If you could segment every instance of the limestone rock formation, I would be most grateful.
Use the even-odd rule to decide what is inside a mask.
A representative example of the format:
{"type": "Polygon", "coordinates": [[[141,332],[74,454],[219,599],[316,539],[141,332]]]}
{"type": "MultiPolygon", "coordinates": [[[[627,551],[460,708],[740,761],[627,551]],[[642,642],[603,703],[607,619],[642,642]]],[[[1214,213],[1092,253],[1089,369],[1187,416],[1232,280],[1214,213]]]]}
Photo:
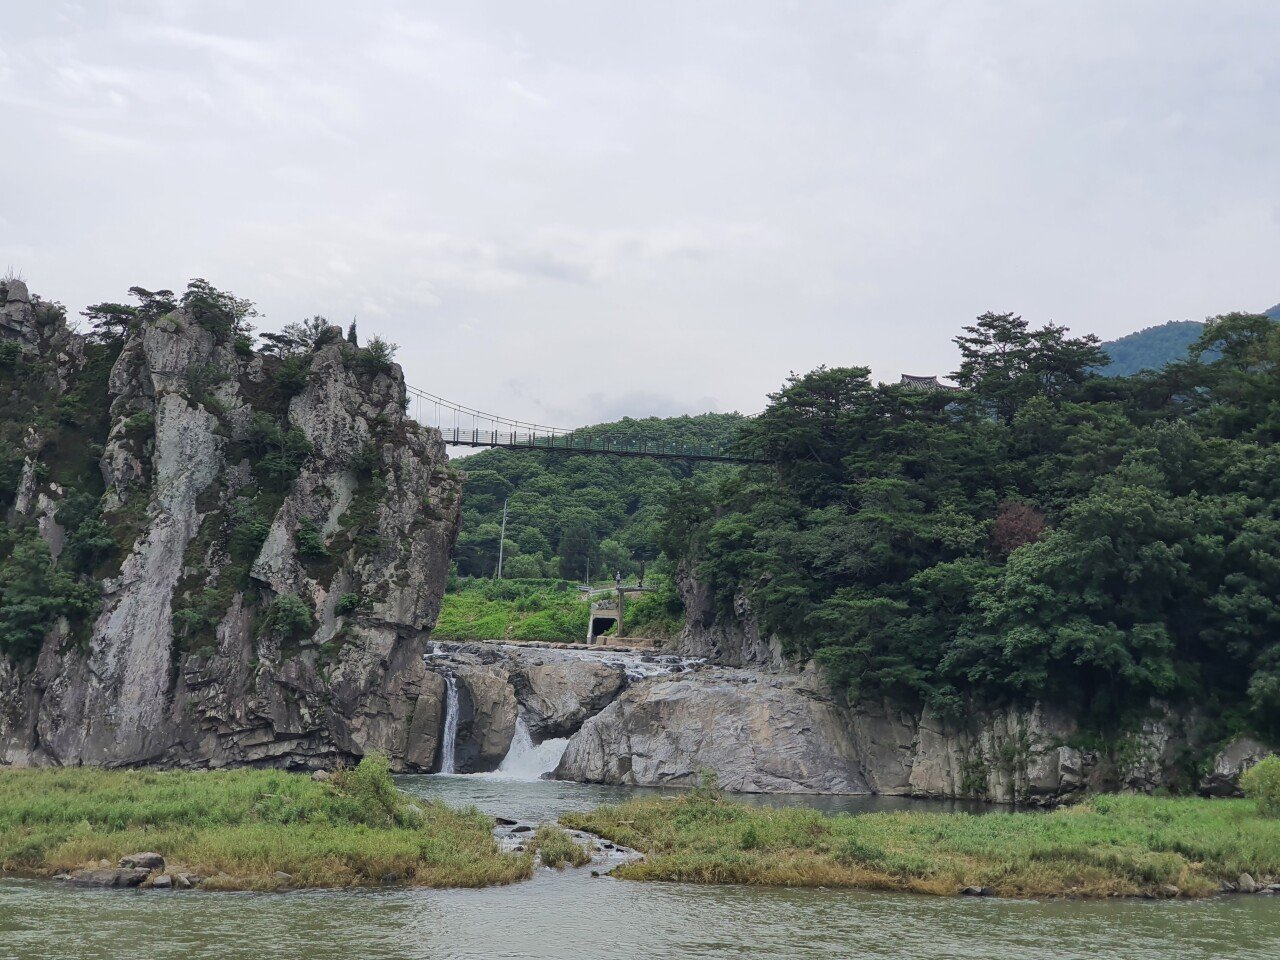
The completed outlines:
{"type": "Polygon", "coordinates": [[[0,337],[21,344],[21,361],[42,386],[31,406],[86,404],[55,429],[33,417],[22,478],[8,518],[16,528],[35,519],[54,556],[67,538],[55,518],[69,497],[97,498],[97,517],[116,545],[87,578],[102,595],[96,615],[83,625],[65,620],[51,628],[33,656],[0,654],[0,764],[323,765],[379,749],[398,769],[429,769],[436,758],[428,732],[441,707],[442,686],[421,662],[427,636],[436,618],[457,527],[461,478],[449,467],[439,433],[408,420],[401,370],[331,335],[287,361],[253,352],[238,334],[234,303],[193,285],[181,302],[133,318],[120,338],[91,341],[68,331],[62,313],[12,281],[0,293],[0,337]],[[75,466],[50,462],[73,443],[90,452],[97,442],[100,481],[85,472],[64,484],[50,478],[75,466]],[[93,364],[113,359],[99,402],[93,364]],[[87,427],[95,402],[105,418],[100,440],[87,427]]]}
{"type": "Polygon", "coordinates": [[[691,674],[636,683],[611,705],[586,723],[570,742],[555,774],[566,779],[603,783],[696,786],[704,770],[714,772],[722,789],[743,792],[871,793],[849,734],[846,714],[838,706],[796,680],[756,675],[741,671],[713,670],[691,674]]]}
{"type": "MultiPolygon", "coordinates": [[[[428,681],[443,685],[443,673],[453,674],[458,685],[459,714],[455,754],[456,771],[466,773],[496,770],[512,745],[518,718],[522,718],[534,742],[569,736],[622,692],[628,679],[619,665],[601,662],[587,651],[580,653],[514,645],[436,643],[436,651],[428,659],[428,681]]],[[[430,720],[422,719],[416,711],[408,749],[422,767],[428,766],[424,759],[433,754],[438,760],[443,714],[433,711],[430,720]]]]}
{"type": "Polygon", "coordinates": [[[1199,786],[1202,793],[1211,796],[1240,796],[1239,778],[1243,772],[1275,752],[1253,737],[1238,737],[1229,742],[1215,755],[1211,769],[1202,780],[1199,786]]]}

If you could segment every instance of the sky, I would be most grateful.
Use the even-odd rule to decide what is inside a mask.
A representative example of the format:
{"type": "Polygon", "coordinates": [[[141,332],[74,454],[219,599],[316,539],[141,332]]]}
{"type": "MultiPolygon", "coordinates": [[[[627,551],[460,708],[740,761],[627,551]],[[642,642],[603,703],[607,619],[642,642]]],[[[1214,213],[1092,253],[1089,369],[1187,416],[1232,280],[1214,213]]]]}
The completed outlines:
{"type": "Polygon", "coordinates": [[[1269,0],[860,0],[856,2],[329,2],[0,2],[0,263],[75,313],[91,302],[125,299],[130,285],[180,290],[194,276],[257,302],[263,330],[318,313],[396,342],[408,382],[456,401],[525,420],[568,426],[634,416],[760,409],[789,374],[819,366],[868,365],[877,379],[954,370],[953,335],[982,311],[1006,311],[1110,338],[1162,321],[1265,308],[1280,300],[1280,3],[1269,0]]]}

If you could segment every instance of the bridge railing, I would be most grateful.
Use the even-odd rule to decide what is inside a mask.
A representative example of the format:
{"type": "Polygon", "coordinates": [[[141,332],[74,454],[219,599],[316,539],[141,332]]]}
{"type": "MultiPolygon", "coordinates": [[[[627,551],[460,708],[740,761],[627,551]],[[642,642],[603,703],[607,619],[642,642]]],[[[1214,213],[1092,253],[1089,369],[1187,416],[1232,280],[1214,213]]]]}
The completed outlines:
{"type": "Polygon", "coordinates": [[[591,453],[627,456],[689,459],[744,463],[755,463],[760,461],[716,445],[703,445],[687,443],[659,443],[640,440],[615,440],[566,432],[562,433],[510,432],[445,427],[440,429],[445,445],[591,453]]]}

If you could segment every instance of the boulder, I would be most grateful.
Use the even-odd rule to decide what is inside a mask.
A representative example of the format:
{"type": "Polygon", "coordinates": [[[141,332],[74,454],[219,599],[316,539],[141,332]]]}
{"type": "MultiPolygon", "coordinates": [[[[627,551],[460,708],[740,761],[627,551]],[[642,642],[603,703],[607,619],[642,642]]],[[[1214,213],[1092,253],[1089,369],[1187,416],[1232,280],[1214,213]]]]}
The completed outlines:
{"type": "Polygon", "coordinates": [[[70,882],[76,885],[118,888],[122,887],[129,888],[138,886],[149,876],[151,871],[145,868],[97,868],[73,871],[70,876],[70,882]]]}
{"type": "Polygon", "coordinates": [[[514,690],[503,667],[483,665],[458,665],[455,670],[459,683],[459,720],[455,752],[456,772],[482,772],[495,770],[508,752],[514,735],[517,717],[517,703],[514,690]]]}
{"type": "Polygon", "coordinates": [[[567,737],[576,732],[588,718],[599,712],[616,698],[626,685],[626,675],[623,667],[585,659],[560,659],[547,662],[519,662],[512,668],[511,679],[531,736],[536,743],[550,738],[567,737]]]}
{"type": "Polygon", "coordinates": [[[1259,885],[1249,873],[1242,873],[1238,878],[1236,882],[1236,888],[1240,893],[1249,894],[1255,893],[1260,889],[1259,885]]]}
{"type": "Polygon", "coordinates": [[[165,860],[160,854],[152,852],[144,852],[129,855],[120,859],[119,866],[123,868],[145,868],[149,870],[165,870],[165,860]]]}
{"type": "Polygon", "coordinates": [[[1201,793],[1210,796],[1241,796],[1239,780],[1242,773],[1274,752],[1269,748],[1252,737],[1238,737],[1222,748],[1214,758],[1212,770],[1202,779],[1199,787],[1201,793]]]}
{"type": "Polygon", "coordinates": [[[174,885],[174,878],[166,873],[157,877],[152,881],[151,885],[153,889],[171,889],[174,885]]]}
{"type": "Polygon", "coordinates": [[[715,774],[722,789],[741,792],[870,793],[849,733],[847,713],[816,690],[810,689],[796,679],[721,670],[656,678],[636,683],[598,715],[588,720],[571,739],[555,773],[557,778],[597,783],[696,786],[705,770],[715,774]]]}
{"type": "Polygon", "coordinates": [[[439,749],[444,719],[446,683],[442,675],[427,670],[420,683],[420,692],[415,702],[405,748],[406,762],[420,769],[429,770],[437,768],[437,754],[439,749]]]}
{"type": "Polygon", "coordinates": [[[331,775],[327,770],[321,769],[313,772],[310,779],[314,782],[326,782],[331,779],[331,775]]]}

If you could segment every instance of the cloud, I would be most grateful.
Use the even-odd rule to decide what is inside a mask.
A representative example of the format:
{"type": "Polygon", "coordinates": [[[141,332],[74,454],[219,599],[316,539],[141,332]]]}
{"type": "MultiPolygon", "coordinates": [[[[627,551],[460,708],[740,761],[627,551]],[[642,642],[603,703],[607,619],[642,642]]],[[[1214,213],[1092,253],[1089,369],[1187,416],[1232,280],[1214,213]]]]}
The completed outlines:
{"type": "Polygon", "coordinates": [[[953,333],[984,309],[1008,309],[1112,337],[1156,322],[1280,299],[1273,267],[1280,253],[1280,128],[1269,121],[1280,98],[1280,5],[1170,4],[1162,1],[999,4],[986,0],[714,5],[501,2],[437,7],[387,0],[356,16],[338,0],[206,3],[146,0],[131,5],[14,4],[0,41],[0,97],[11,147],[0,154],[5,248],[37,290],[76,309],[142,285],[176,287],[199,275],[260,302],[266,328],[320,312],[397,340],[409,378],[434,392],[523,419],[579,422],[635,414],[758,409],[789,372],[823,364],[869,364],[881,378],[954,369],[953,333]]]}

